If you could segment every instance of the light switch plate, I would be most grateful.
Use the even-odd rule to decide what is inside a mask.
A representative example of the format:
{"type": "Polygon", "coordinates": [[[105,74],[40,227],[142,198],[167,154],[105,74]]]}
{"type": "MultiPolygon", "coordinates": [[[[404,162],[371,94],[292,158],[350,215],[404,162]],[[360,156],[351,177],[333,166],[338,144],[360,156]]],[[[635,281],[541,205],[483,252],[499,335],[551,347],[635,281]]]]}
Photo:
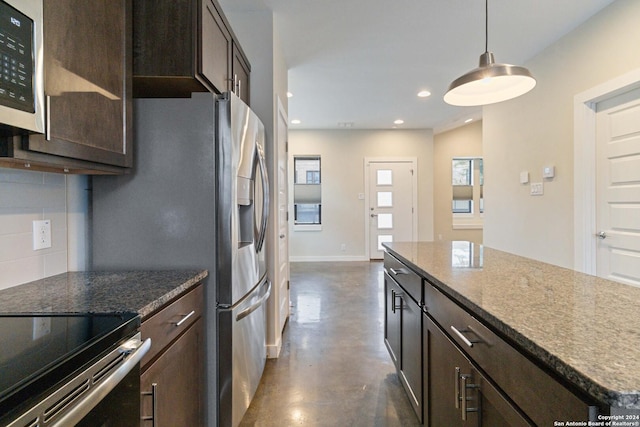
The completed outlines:
{"type": "Polygon", "coordinates": [[[40,221],[32,221],[33,233],[33,250],[37,250],[49,248],[52,246],[51,241],[51,220],[42,220],[40,221]]]}
{"type": "Polygon", "coordinates": [[[520,183],[523,184],[527,184],[529,181],[529,172],[527,171],[522,171],[520,174],[520,183]]]}
{"type": "Polygon", "coordinates": [[[535,196],[539,196],[543,195],[543,183],[539,182],[540,183],[531,183],[530,186],[530,195],[535,196]]]}

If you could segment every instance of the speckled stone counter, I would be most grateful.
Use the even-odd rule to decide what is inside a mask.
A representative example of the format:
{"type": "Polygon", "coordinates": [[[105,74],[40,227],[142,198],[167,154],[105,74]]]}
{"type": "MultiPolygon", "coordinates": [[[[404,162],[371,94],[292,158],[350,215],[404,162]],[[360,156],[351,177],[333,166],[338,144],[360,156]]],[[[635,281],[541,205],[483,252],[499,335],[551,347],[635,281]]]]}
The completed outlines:
{"type": "Polygon", "coordinates": [[[207,271],[170,270],[166,271],[89,272],[69,272],[28,283],[0,291],[0,313],[43,312],[63,312],[70,313],[89,312],[93,313],[132,312],[138,313],[143,319],[169,301],[199,283],[208,275],[207,271]]]}
{"type": "Polygon", "coordinates": [[[613,407],[640,409],[640,289],[473,244],[444,242],[385,243],[389,251],[466,308],[476,317],[509,339],[521,350],[539,360],[544,365],[597,400],[613,407]]]}

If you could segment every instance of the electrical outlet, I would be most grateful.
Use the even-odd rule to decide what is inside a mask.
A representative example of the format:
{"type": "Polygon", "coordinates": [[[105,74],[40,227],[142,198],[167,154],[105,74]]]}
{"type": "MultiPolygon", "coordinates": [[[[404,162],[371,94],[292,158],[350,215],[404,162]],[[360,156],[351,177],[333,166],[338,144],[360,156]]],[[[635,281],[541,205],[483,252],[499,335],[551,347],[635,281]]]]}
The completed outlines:
{"type": "Polygon", "coordinates": [[[33,227],[33,250],[37,250],[49,248],[52,246],[51,241],[51,220],[43,220],[41,221],[33,221],[32,225],[33,227]]]}
{"type": "Polygon", "coordinates": [[[33,318],[33,332],[32,336],[34,341],[39,339],[51,333],[51,317],[46,317],[37,316],[33,318]]]}
{"type": "Polygon", "coordinates": [[[342,251],[346,251],[346,243],[342,243],[340,249],[342,251]]]}

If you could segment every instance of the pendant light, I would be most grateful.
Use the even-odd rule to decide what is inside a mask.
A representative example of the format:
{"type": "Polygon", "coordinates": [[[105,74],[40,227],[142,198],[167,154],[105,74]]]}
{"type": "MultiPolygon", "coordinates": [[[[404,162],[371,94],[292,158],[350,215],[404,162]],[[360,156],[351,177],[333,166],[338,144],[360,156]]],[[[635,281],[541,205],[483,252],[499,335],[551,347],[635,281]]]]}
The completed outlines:
{"type": "Polygon", "coordinates": [[[524,67],[513,65],[496,63],[492,52],[488,52],[488,0],[486,0],[485,17],[485,52],[480,56],[479,67],[474,69],[458,78],[451,83],[447,92],[444,96],[444,101],[449,104],[459,106],[474,106],[492,104],[517,97],[526,93],[535,87],[536,81],[528,70],[524,67]]]}

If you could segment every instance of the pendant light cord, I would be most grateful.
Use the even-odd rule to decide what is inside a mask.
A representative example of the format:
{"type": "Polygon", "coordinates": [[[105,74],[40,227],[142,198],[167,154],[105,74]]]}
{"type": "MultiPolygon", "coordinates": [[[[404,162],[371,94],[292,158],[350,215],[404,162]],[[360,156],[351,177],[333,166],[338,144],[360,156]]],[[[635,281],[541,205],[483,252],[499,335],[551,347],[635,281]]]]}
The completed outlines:
{"type": "Polygon", "coordinates": [[[485,52],[488,52],[488,0],[486,0],[485,3],[485,52]]]}

